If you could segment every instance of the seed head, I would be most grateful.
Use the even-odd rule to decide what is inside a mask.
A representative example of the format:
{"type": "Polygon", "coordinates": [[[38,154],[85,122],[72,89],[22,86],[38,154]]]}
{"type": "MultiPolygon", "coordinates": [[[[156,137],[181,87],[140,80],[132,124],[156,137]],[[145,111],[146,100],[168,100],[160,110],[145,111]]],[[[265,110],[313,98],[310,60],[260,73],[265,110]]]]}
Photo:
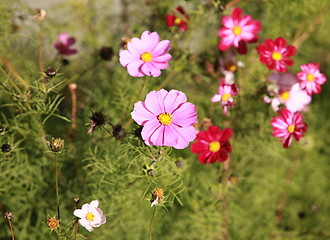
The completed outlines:
{"type": "Polygon", "coordinates": [[[8,144],[3,144],[1,148],[2,152],[5,152],[3,153],[8,152],[12,150],[12,147],[8,144]]]}
{"type": "Polygon", "coordinates": [[[57,220],[55,216],[54,217],[50,217],[47,221],[47,223],[46,223],[51,230],[53,230],[57,228],[60,224],[59,220],[57,220]]]}
{"type": "Polygon", "coordinates": [[[64,140],[63,140],[60,138],[56,138],[52,137],[52,141],[51,142],[47,141],[47,143],[49,147],[52,152],[60,152],[64,146],[64,140]]]}
{"type": "Polygon", "coordinates": [[[12,212],[8,211],[6,211],[4,216],[6,219],[11,220],[14,216],[12,212]]]}
{"type": "Polygon", "coordinates": [[[87,133],[90,134],[96,127],[100,127],[104,125],[106,122],[106,115],[104,114],[100,111],[96,112],[92,112],[92,116],[90,118],[91,123],[91,127],[88,131],[87,133]]]}

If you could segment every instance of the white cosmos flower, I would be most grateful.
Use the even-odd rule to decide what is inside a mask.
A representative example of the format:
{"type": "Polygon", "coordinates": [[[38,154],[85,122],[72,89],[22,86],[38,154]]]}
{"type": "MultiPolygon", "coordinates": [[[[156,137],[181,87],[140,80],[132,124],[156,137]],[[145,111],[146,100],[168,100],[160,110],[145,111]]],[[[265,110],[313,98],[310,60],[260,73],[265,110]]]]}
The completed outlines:
{"type": "Polygon", "coordinates": [[[77,222],[79,222],[79,224],[86,228],[89,232],[93,231],[93,227],[98,227],[106,222],[106,218],[103,214],[103,212],[99,207],[98,209],[99,202],[98,200],[94,200],[89,204],[87,203],[82,206],[82,209],[76,209],[73,214],[81,219],[77,222]]]}

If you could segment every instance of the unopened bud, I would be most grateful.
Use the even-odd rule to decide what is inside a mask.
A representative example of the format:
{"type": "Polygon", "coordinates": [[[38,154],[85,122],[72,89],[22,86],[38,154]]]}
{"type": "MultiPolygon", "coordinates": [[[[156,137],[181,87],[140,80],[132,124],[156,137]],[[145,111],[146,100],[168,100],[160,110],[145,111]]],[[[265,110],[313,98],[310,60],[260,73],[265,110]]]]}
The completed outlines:
{"type": "Polygon", "coordinates": [[[47,77],[52,78],[56,76],[56,70],[51,68],[50,68],[46,70],[45,73],[47,76],[47,77]]]}
{"type": "Polygon", "coordinates": [[[60,152],[64,146],[64,140],[63,140],[60,138],[56,138],[52,137],[52,141],[51,142],[47,141],[47,143],[49,147],[52,152],[60,152]]]}
{"type": "Polygon", "coordinates": [[[5,153],[6,152],[8,152],[12,150],[12,147],[8,144],[3,144],[1,148],[1,151],[5,153]]]}

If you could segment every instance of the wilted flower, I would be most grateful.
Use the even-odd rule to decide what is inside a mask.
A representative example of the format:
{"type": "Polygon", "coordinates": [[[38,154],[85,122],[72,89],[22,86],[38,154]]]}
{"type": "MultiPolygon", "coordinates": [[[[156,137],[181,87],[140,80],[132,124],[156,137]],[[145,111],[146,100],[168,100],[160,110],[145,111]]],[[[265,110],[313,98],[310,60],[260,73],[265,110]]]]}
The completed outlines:
{"type": "Polygon", "coordinates": [[[6,152],[10,152],[12,149],[11,145],[7,144],[3,144],[1,148],[1,151],[5,153],[6,152]]]}
{"type": "Polygon", "coordinates": [[[134,111],[131,113],[132,117],[138,124],[143,126],[141,134],[143,139],[147,145],[166,146],[170,146],[179,149],[186,148],[189,144],[189,142],[194,140],[196,136],[196,132],[193,126],[193,124],[197,122],[197,114],[195,105],[191,103],[187,102],[187,97],[183,92],[176,90],[167,91],[163,89],[159,91],[152,91],[147,94],[145,101],[140,101],[134,104],[134,111]]]}
{"type": "Polygon", "coordinates": [[[129,49],[120,52],[120,62],[123,66],[127,68],[129,74],[134,77],[142,77],[146,75],[156,77],[160,76],[161,72],[160,70],[168,67],[168,62],[172,57],[168,52],[170,48],[170,40],[164,40],[159,42],[159,35],[155,32],[144,31],[140,39],[138,38],[132,38],[130,42],[128,42],[127,47],[129,49]]]}
{"type": "Polygon", "coordinates": [[[106,122],[106,115],[105,115],[100,111],[96,111],[98,112],[92,112],[92,116],[90,117],[91,127],[87,132],[87,134],[93,133],[92,132],[96,127],[100,127],[104,125],[106,122]]]}
{"type": "Polygon", "coordinates": [[[189,16],[185,13],[184,9],[180,6],[179,5],[176,9],[176,11],[181,14],[179,14],[173,13],[175,14],[170,14],[166,15],[166,22],[169,27],[175,26],[179,29],[184,30],[182,31],[186,31],[188,30],[187,25],[187,21],[189,21],[189,16]]]}
{"type": "Polygon", "coordinates": [[[72,49],[70,48],[76,41],[77,40],[73,37],[68,37],[68,34],[65,32],[64,32],[60,34],[57,41],[54,44],[55,48],[57,49],[60,55],[70,55],[78,53],[76,49],[72,49]]]}
{"type": "Polygon", "coordinates": [[[259,54],[260,54],[260,62],[266,64],[267,68],[271,69],[269,70],[274,70],[278,72],[286,72],[287,70],[286,66],[292,66],[294,62],[293,60],[289,58],[289,57],[293,56],[296,52],[296,48],[295,47],[291,45],[287,46],[286,40],[282,37],[278,37],[278,38],[274,40],[270,39],[266,39],[265,43],[260,43],[257,49],[259,54]]]}
{"type": "Polygon", "coordinates": [[[153,206],[161,204],[162,201],[164,197],[164,194],[163,189],[159,188],[158,188],[154,189],[154,190],[152,194],[152,200],[153,200],[151,204],[151,207],[153,207],[153,206]]]}
{"type": "Polygon", "coordinates": [[[321,93],[321,86],[319,85],[323,85],[326,81],[327,80],[325,75],[321,73],[320,73],[318,64],[311,62],[313,63],[305,64],[301,65],[300,67],[302,71],[302,72],[297,73],[297,75],[300,81],[300,86],[302,89],[306,89],[306,91],[308,95],[312,95],[312,93],[317,94],[321,93]]]}
{"type": "Polygon", "coordinates": [[[53,230],[57,228],[60,224],[60,221],[56,219],[55,215],[54,217],[50,217],[47,221],[46,223],[51,230],[53,230]]]}
{"type": "Polygon", "coordinates": [[[64,146],[64,140],[63,140],[60,138],[55,138],[53,136],[51,142],[47,141],[47,143],[49,147],[52,152],[60,152],[64,146]]]}
{"type": "Polygon", "coordinates": [[[235,8],[232,12],[231,16],[222,16],[222,23],[223,27],[218,31],[218,36],[220,37],[220,41],[218,47],[221,51],[225,51],[231,47],[234,46],[240,54],[244,54],[247,52],[247,48],[246,43],[250,43],[257,42],[258,38],[257,34],[261,29],[261,24],[258,20],[253,20],[250,15],[242,16],[242,10],[239,8],[235,8]]]}
{"type": "Polygon", "coordinates": [[[191,146],[191,151],[196,154],[199,154],[198,159],[202,164],[210,163],[214,163],[217,161],[223,162],[228,159],[228,154],[233,150],[229,142],[229,138],[231,137],[233,133],[232,129],[228,128],[221,130],[216,126],[210,126],[207,131],[199,131],[196,137],[196,141],[191,146]]]}
{"type": "Polygon", "coordinates": [[[273,121],[272,119],[271,124],[273,127],[273,136],[278,138],[282,138],[282,144],[284,148],[288,148],[291,144],[293,138],[297,141],[299,141],[302,136],[303,138],[303,133],[307,131],[307,124],[303,122],[303,120],[302,116],[300,112],[296,112],[294,113],[286,109],[282,109],[279,114],[281,115],[278,117],[273,117],[273,121]]]}
{"type": "Polygon", "coordinates": [[[82,209],[76,209],[73,214],[81,219],[77,222],[81,225],[87,229],[89,232],[93,231],[93,227],[98,227],[106,222],[106,218],[103,214],[103,212],[99,207],[98,209],[99,202],[98,200],[94,200],[89,204],[87,203],[82,206],[82,209]]]}
{"type": "Polygon", "coordinates": [[[228,106],[233,107],[234,107],[233,96],[236,96],[238,93],[238,87],[235,83],[233,84],[227,84],[225,81],[225,79],[222,79],[219,85],[218,89],[218,93],[214,95],[211,99],[211,102],[218,102],[220,101],[222,106],[224,110],[224,114],[227,114],[228,110],[228,106]]]}

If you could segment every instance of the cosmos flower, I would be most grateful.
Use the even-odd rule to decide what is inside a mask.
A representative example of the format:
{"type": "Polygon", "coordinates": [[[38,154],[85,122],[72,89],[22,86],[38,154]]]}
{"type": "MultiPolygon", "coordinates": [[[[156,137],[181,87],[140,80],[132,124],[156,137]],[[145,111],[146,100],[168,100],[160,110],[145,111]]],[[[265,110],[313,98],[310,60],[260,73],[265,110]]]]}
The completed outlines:
{"type": "Polygon", "coordinates": [[[217,94],[216,94],[211,98],[211,102],[221,102],[224,112],[224,114],[227,114],[228,110],[228,106],[233,107],[234,107],[233,96],[237,95],[238,93],[238,87],[235,83],[233,84],[227,84],[225,80],[226,79],[222,79],[219,85],[217,94]]]}
{"type": "Polygon", "coordinates": [[[265,43],[260,43],[257,49],[259,54],[260,54],[260,62],[266,64],[267,68],[271,69],[269,70],[274,70],[278,72],[286,72],[287,70],[286,66],[292,66],[294,62],[293,60],[289,58],[289,57],[293,56],[296,52],[296,48],[295,47],[291,45],[287,46],[286,40],[282,37],[278,37],[278,38],[274,40],[270,39],[266,39],[265,43]]]}
{"type": "Polygon", "coordinates": [[[60,34],[57,41],[54,44],[54,46],[58,51],[60,55],[69,55],[76,54],[77,52],[77,50],[72,48],[70,48],[76,41],[77,40],[73,37],[68,37],[68,34],[65,32],[64,32],[60,34]]]}
{"type": "Polygon", "coordinates": [[[282,138],[282,144],[284,148],[288,148],[291,144],[293,138],[297,141],[299,141],[302,136],[303,138],[303,133],[307,131],[307,124],[303,122],[303,120],[302,116],[300,112],[296,112],[294,113],[284,108],[279,112],[280,116],[275,116],[271,122],[271,124],[273,127],[273,136],[278,138],[282,138]]]}
{"type": "Polygon", "coordinates": [[[210,163],[214,163],[217,161],[223,162],[228,159],[228,153],[231,153],[232,148],[229,142],[229,138],[231,137],[233,133],[232,129],[228,128],[222,130],[214,125],[209,127],[207,131],[199,131],[196,138],[197,141],[191,145],[191,151],[196,154],[199,154],[198,159],[202,164],[210,163]]]}
{"type": "Polygon", "coordinates": [[[321,73],[320,73],[318,64],[311,62],[313,63],[305,64],[301,65],[300,67],[302,71],[302,72],[297,73],[297,75],[300,81],[300,86],[302,89],[306,89],[306,91],[308,95],[312,95],[312,93],[317,94],[321,93],[321,86],[319,85],[323,85],[326,81],[327,80],[325,75],[321,73]]]}
{"type": "Polygon", "coordinates": [[[261,24],[258,20],[253,20],[250,15],[242,16],[242,10],[239,8],[235,8],[232,12],[231,16],[222,16],[222,23],[223,27],[219,29],[218,34],[220,38],[220,43],[219,41],[218,47],[221,51],[225,51],[231,47],[234,46],[240,54],[244,54],[247,52],[247,48],[246,43],[250,43],[257,42],[258,38],[257,34],[261,29],[261,24]]]}
{"type": "Polygon", "coordinates": [[[169,27],[175,26],[179,29],[184,30],[182,31],[186,31],[188,30],[187,25],[187,21],[189,20],[189,16],[185,13],[184,9],[180,6],[179,5],[176,9],[176,11],[180,14],[170,14],[166,15],[166,22],[169,27]]]}
{"type": "Polygon", "coordinates": [[[168,62],[172,57],[169,53],[170,45],[170,41],[168,40],[159,41],[159,35],[155,32],[144,31],[140,39],[138,38],[132,38],[130,42],[127,43],[127,50],[120,51],[120,62],[123,66],[127,68],[129,74],[134,77],[142,77],[146,75],[149,76],[157,77],[161,75],[161,71],[159,70],[165,69],[169,66],[168,62]]]}
{"type": "Polygon", "coordinates": [[[190,142],[194,140],[196,136],[196,132],[193,126],[193,124],[197,122],[197,114],[195,105],[191,103],[187,102],[187,97],[183,92],[176,90],[167,91],[163,89],[159,91],[152,91],[147,94],[145,101],[140,101],[134,104],[134,111],[131,113],[132,117],[138,124],[143,126],[141,136],[147,145],[166,146],[170,146],[179,149],[186,148],[190,142]]]}
{"type": "Polygon", "coordinates": [[[273,98],[271,101],[271,105],[274,111],[278,111],[281,104],[284,104],[288,110],[293,111],[291,112],[301,111],[312,101],[311,96],[308,95],[305,91],[300,88],[298,83],[295,83],[290,90],[279,89],[277,93],[277,97],[273,98]]]}
{"type": "Polygon", "coordinates": [[[98,227],[106,222],[106,218],[103,214],[103,212],[99,207],[98,209],[99,202],[98,200],[94,200],[89,204],[87,203],[82,206],[82,209],[76,209],[73,214],[81,219],[77,222],[89,231],[93,231],[93,227],[98,227]]]}

